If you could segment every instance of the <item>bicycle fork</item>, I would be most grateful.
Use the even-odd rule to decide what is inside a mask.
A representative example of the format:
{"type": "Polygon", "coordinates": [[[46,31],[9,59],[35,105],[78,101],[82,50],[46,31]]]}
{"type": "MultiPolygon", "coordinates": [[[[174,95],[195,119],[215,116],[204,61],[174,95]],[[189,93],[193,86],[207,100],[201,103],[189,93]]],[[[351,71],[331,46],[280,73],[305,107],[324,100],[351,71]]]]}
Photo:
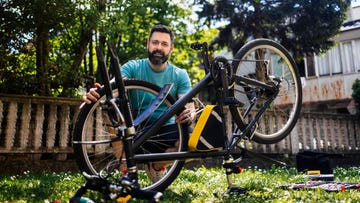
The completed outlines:
{"type": "MultiPolygon", "coordinates": [[[[113,50],[113,47],[109,45],[111,57],[111,63],[115,72],[115,81],[118,91],[118,96],[114,99],[112,92],[110,81],[101,47],[97,47],[97,54],[99,61],[99,65],[101,70],[102,78],[106,78],[104,84],[106,92],[106,99],[105,103],[113,110],[108,111],[108,114],[113,126],[116,126],[116,135],[121,138],[126,159],[127,169],[128,170],[127,174],[116,180],[115,183],[107,179],[110,176],[100,173],[94,176],[83,174],[88,181],[80,188],[72,199],[74,201],[86,193],[88,189],[100,192],[104,195],[104,200],[117,199],[124,197],[135,197],[141,199],[146,199],[152,202],[159,201],[163,193],[149,190],[143,190],[138,182],[137,166],[134,159],[133,144],[133,139],[136,133],[133,118],[131,112],[130,105],[120,71],[119,62],[117,57],[113,50]]],[[[120,159],[118,163],[122,163],[120,159]]],[[[106,173],[110,171],[103,171],[106,173]]]]}

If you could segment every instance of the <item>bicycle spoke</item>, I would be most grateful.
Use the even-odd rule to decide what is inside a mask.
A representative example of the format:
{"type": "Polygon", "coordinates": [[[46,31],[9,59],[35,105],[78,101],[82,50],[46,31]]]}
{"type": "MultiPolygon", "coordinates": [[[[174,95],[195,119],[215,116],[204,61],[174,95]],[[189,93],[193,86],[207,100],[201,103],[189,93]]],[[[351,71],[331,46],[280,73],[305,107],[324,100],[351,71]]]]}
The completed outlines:
{"type": "Polygon", "coordinates": [[[253,119],[248,116],[257,114],[260,111],[265,109],[264,115],[260,117],[257,122],[258,126],[253,136],[254,140],[260,143],[275,143],[287,136],[294,126],[300,111],[301,105],[301,86],[298,74],[294,62],[285,49],[278,44],[272,41],[263,39],[259,39],[251,42],[245,46],[237,53],[236,58],[233,62],[234,70],[234,74],[247,78],[262,82],[271,86],[279,88],[275,99],[269,106],[265,106],[268,100],[271,99],[272,92],[255,84],[249,84],[242,82],[235,84],[233,96],[244,104],[241,108],[233,109],[232,114],[237,122],[241,122],[244,119],[249,122],[253,119]]]}
{"type": "MultiPolygon", "coordinates": [[[[105,95],[100,92],[103,97],[98,102],[87,107],[86,112],[80,112],[81,122],[75,126],[74,148],[78,164],[83,170],[90,174],[95,174],[104,169],[115,169],[119,170],[125,167],[123,162],[119,163],[119,159],[125,158],[122,143],[115,133],[115,128],[108,117],[107,110],[110,110],[105,105],[105,95]]],[[[148,153],[163,153],[169,150],[174,151],[181,151],[186,149],[187,141],[180,125],[171,125],[165,125],[158,133],[147,140],[141,145],[139,150],[135,153],[147,154],[148,153]],[[169,126],[173,129],[169,130],[169,126]]],[[[131,80],[126,82],[126,87],[134,119],[138,115],[140,115],[157,95],[160,88],[152,84],[142,81],[131,80]]],[[[145,179],[140,181],[141,187],[145,188],[161,190],[165,189],[176,177],[179,173],[185,161],[174,160],[166,163],[166,168],[167,172],[160,180],[153,182],[147,171],[143,171],[148,164],[137,164],[140,174],[146,174],[145,179]]],[[[170,106],[174,103],[174,100],[167,98],[153,113],[156,115],[150,115],[141,122],[136,128],[137,132],[143,131],[156,117],[164,112],[170,106]]],[[[113,97],[117,98],[117,91],[114,89],[113,97]]]]}

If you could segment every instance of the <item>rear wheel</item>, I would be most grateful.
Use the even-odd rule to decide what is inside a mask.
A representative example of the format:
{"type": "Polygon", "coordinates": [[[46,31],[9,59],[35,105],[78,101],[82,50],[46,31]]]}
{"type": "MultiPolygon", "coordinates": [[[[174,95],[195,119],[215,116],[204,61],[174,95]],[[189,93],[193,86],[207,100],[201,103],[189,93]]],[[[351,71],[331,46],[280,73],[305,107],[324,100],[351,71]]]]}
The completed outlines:
{"type": "MultiPolygon", "coordinates": [[[[296,124],[301,109],[302,97],[302,92],[300,78],[294,61],[286,49],[279,44],[271,40],[265,39],[257,39],[245,44],[237,53],[232,64],[235,75],[242,76],[260,81],[270,85],[277,84],[276,80],[280,81],[279,92],[277,96],[258,121],[252,138],[255,142],[267,144],[277,143],[288,135],[296,124]]],[[[241,82],[235,84],[232,90],[234,95],[244,106],[239,107],[231,106],[231,112],[233,117],[238,126],[243,126],[243,123],[250,121],[260,108],[262,108],[269,95],[258,87],[241,82]],[[255,104],[248,115],[245,113],[247,109],[251,104],[255,104]]]]}
{"type": "MultiPolygon", "coordinates": [[[[107,107],[104,103],[106,97],[104,88],[97,90],[101,97],[96,103],[86,104],[81,109],[74,128],[74,151],[77,163],[80,169],[90,174],[97,174],[102,170],[106,168],[110,169],[116,167],[116,169],[121,171],[126,168],[124,155],[121,141],[109,141],[116,137],[114,128],[108,118],[107,107]],[[124,161],[119,162],[120,158],[124,161]]],[[[176,160],[163,163],[156,162],[148,163],[138,163],[137,167],[139,170],[139,182],[142,188],[161,191],[167,188],[179,174],[185,162],[176,160]],[[157,169],[161,169],[160,171],[146,170],[149,166],[157,169]]],[[[186,151],[188,136],[182,125],[173,123],[163,127],[159,132],[144,143],[136,153],[144,154],[157,152],[158,153],[169,151],[186,151]]],[[[125,87],[130,103],[134,121],[140,113],[144,111],[153,98],[157,96],[160,90],[158,86],[145,81],[133,80],[125,80],[125,87]]],[[[169,94],[162,104],[151,115],[136,126],[137,133],[154,120],[156,116],[160,114],[175,102],[175,101],[169,94]]],[[[113,92],[114,98],[118,95],[116,88],[113,92]]]]}

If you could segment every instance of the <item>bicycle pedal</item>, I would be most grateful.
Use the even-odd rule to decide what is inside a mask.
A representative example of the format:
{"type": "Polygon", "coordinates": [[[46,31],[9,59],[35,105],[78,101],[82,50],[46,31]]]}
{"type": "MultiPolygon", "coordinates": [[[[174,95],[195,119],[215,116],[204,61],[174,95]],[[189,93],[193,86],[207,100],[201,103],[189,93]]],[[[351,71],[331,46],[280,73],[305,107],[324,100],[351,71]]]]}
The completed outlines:
{"type": "Polygon", "coordinates": [[[233,174],[239,174],[243,172],[243,171],[242,167],[238,166],[234,166],[231,168],[226,170],[226,174],[228,175],[233,174]]]}
{"type": "Polygon", "coordinates": [[[232,168],[233,173],[238,174],[242,173],[243,169],[243,168],[239,166],[236,166],[232,168]]]}
{"type": "Polygon", "coordinates": [[[240,165],[239,167],[236,163],[224,163],[223,166],[226,170],[226,174],[228,175],[233,174],[238,174],[242,173],[243,169],[240,165]]]}

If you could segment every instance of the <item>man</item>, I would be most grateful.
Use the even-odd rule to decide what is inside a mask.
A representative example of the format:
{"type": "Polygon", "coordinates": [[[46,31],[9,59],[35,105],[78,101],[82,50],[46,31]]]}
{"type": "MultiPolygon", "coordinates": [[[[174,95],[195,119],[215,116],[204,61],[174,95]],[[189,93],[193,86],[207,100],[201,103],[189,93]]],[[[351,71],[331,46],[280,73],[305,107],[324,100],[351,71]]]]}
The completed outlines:
{"type": "MultiPolygon", "coordinates": [[[[173,87],[170,92],[173,97],[178,99],[188,91],[190,90],[191,86],[190,80],[187,72],[169,63],[168,59],[174,48],[174,41],[175,37],[172,31],[167,26],[161,25],[157,25],[152,28],[147,42],[148,58],[146,59],[132,60],[123,65],[121,69],[122,75],[126,78],[133,78],[147,81],[156,84],[161,87],[165,84],[169,83],[173,83],[173,87]]],[[[180,123],[191,123],[195,117],[195,109],[193,103],[189,103],[181,114],[175,118],[175,122],[180,123]]],[[[146,171],[153,181],[156,181],[162,177],[166,172],[163,164],[153,163],[146,166],[146,171]]],[[[96,88],[100,88],[100,84],[95,84],[95,88],[90,89],[83,101],[88,104],[97,101],[100,95],[96,92],[96,88]]]]}

